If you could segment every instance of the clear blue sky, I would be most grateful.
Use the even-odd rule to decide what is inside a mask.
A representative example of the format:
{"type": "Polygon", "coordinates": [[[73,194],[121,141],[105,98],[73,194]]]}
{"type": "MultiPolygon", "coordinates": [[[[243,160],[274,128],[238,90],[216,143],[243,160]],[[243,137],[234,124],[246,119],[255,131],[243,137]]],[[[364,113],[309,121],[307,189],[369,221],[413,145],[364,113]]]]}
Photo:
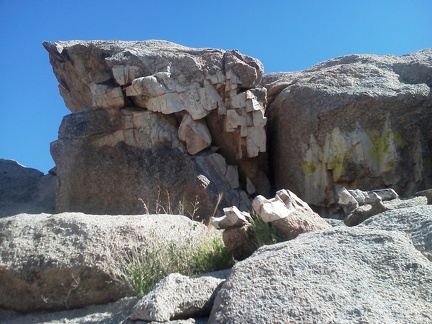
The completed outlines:
{"type": "Polygon", "coordinates": [[[239,1],[181,1],[149,0],[133,1],[90,0],[84,1],[0,0],[0,58],[2,75],[0,93],[0,157],[15,160],[26,166],[38,169],[46,173],[54,165],[49,152],[50,142],[56,140],[58,128],[63,116],[69,113],[58,91],[57,83],[48,60],[48,54],[41,45],[42,41],[110,39],[133,40],[162,39],[193,47],[208,47],[226,49],[237,49],[262,61],[266,72],[302,70],[319,62],[338,56],[355,53],[388,54],[400,55],[426,48],[432,47],[432,1],[428,0],[355,0],[239,1]]]}

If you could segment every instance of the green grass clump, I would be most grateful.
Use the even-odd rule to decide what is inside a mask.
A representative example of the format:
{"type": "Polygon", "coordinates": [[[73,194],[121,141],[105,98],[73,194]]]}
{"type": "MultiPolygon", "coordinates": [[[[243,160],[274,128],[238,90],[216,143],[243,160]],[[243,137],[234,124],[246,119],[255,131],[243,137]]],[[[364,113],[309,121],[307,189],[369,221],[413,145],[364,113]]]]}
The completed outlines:
{"type": "Polygon", "coordinates": [[[127,261],[122,266],[124,275],[123,277],[133,289],[136,295],[140,298],[150,292],[154,285],[169,274],[174,273],[179,273],[185,275],[194,275],[231,268],[234,263],[232,256],[225,247],[220,237],[204,235],[204,237],[199,240],[188,238],[183,242],[171,241],[165,242],[161,239],[154,240],[154,243],[141,253],[129,256],[127,261]]]}
{"type": "Polygon", "coordinates": [[[255,213],[251,213],[250,224],[249,229],[251,233],[251,249],[256,250],[261,246],[274,244],[282,241],[273,229],[269,224],[264,222],[260,216],[255,213]]]}

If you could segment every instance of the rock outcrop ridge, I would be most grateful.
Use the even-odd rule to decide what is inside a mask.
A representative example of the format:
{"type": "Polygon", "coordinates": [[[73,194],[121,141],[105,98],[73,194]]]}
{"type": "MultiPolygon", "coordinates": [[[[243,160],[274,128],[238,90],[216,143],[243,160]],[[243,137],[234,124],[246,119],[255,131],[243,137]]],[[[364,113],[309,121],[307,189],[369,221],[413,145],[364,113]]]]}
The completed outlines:
{"type": "Polygon", "coordinates": [[[120,156],[135,154],[134,159],[143,159],[139,164],[159,164],[158,181],[162,194],[170,188],[173,201],[183,200],[181,193],[207,202],[201,206],[202,214],[211,214],[219,193],[225,196],[220,207],[239,205],[241,209],[251,209],[246,194],[267,196],[282,188],[289,189],[310,205],[327,208],[336,206],[340,188],[371,190],[377,188],[390,188],[409,196],[432,185],[431,150],[429,143],[432,135],[429,125],[431,120],[432,50],[424,50],[403,56],[349,55],[320,63],[304,71],[292,73],[273,73],[263,76],[263,66],[258,60],[235,51],[212,49],[194,49],[164,41],[126,42],[115,41],[70,41],[66,42],[45,42],[61,94],[73,114],[64,119],[58,139],[52,146],[52,154],[58,166],[58,186],[57,209],[63,211],[78,208],[85,212],[118,213],[116,206],[124,205],[123,212],[138,213],[140,209],[138,198],[157,200],[156,189],[153,184],[144,185],[152,174],[139,169],[132,177],[136,179],[129,187],[119,180],[130,175],[123,170],[140,167],[120,156]],[[225,174],[209,174],[196,165],[196,157],[206,158],[213,152],[221,155],[230,171],[228,180],[225,174]],[[176,166],[191,171],[176,180],[177,187],[164,176],[176,174],[160,155],[161,151],[179,162],[176,166]],[[109,201],[114,194],[108,187],[114,178],[124,203],[109,201]],[[93,164],[92,172],[85,175],[87,181],[77,179],[76,174],[93,164]],[[95,203],[90,197],[95,197],[95,187],[101,188],[95,203]],[[85,188],[88,183],[95,184],[93,188],[85,188]],[[95,123],[110,126],[100,128],[95,123]],[[186,177],[191,183],[181,182],[186,177]],[[184,192],[178,187],[189,187],[184,192]]]}
{"type": "Polygon", "coordinates": [[[263,74],[262,63],[237,51],[225,51],[214,49],[194,49],[163,41],[128,42],[112,41],[70,41],[66,42],[44,43],[59,84],[60,93],[73,114],[65,117],[60,128],[59,140],[53,143],[51,149],[58,171],[57,211],[76,210],[97,213],[142,213],[138,199],[157,201],[168,191],[172,201],[183,201],[185,194],[189,199],[199,197],[201,217],[205,218],[213,212],[219,194],[224,194],[221,206],[235,204],[245,209],[251,204],[241,189],[248,190],[250,194],[257,192],[265,194],[269,191],[265,165],[260,154],[266,152],[265,112],[266,102],[266,89],[257,87],[263,74]],[[216,168],[203,171],[200,164],[210,164],[211,154],[217,150],[226,159],[219,165],[228,172],[229,179],[216,168]],[[90,171],[81,177],[76,175],[87,167],[90,171]],[[186,170],[173,181],[169,180],[182,170],[186,170]],[[158,185],[150,183],[155,173],[158,185]],[[163,194],[158,196],[157,185],[163,194]],[[158,170],[150,170],[156,165],[158,170]]]}
{"type": "MultiPolygon", "coordinates": [[[[401,56],[350,55],[321,63],[303,72],[264,75],[260,61],[234,51],[189,48],[163,41],[131,42],[70,42],[45,43],[64,101],[73,113],[65,117],[51,151],[57,165],[57,210],[79,210],[109,214],[182,211],[207,220],[218,205],[226,216],[212,218],[217,228],[224,229],[223,238],[239,252],[239,260],[231,271],[194,277],[171,274],[141,300],[122,298],[132,292],[129,286],[116,280],[117,253],[143,252],[153,243],[155,234],[181,244],[186,236],[199,239],[208,228],[185,217],[172,215],[114,216],[74,213],[30,215],[22,214],[0,219],[0,292],[0,321],[15,323],[32,322],[31,315],[20,316],[17,312],[51,311],[119,300],[110,306],[100,305],[58,316],[78,321],[131,322],[130,318],[163,321],[182,317],[189,323],[200,322],[190,317],[210,315],[208,323],[267,322],[289,321],[298,322],[403,322],[430,323],[432,298],[432,211],[430,190],[413,193],[431,187],[432,49],[401,56]],[[255,210],[286,242],[260,248],[252,255],[250,225],[251,196],[255,210]],[[333,228],[313,210],[333,213],[339,208],[346,225],[341,221],[333,228]],[[268,167],[273,185],[268,185],[268,167]],[[277,196],[267,200],[273,189],[277,196]]],[[[24,170],[23,184],[39,192],[39,181],[46,177],[34,170],[24,170]]],[[[23,204],[29,196],[31,212],[40,196],[23,192],[16,201],[23,204]]],[[[55,313],[34,315],[40,322],[51,320],[55,313]]],[[[2,195],[7,191],[1,182],[2,195]]]]}

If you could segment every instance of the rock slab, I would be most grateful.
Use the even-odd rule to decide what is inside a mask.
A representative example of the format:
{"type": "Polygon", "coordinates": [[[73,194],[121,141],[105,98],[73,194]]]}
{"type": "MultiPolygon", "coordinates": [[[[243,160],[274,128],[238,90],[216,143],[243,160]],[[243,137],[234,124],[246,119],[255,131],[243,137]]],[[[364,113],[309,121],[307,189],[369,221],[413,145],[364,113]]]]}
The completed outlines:
{"type": "Polygon", "coordinates": [[[229,272],[230,271],[220,271],[202,275],[189,277],[178,274],[170,274],[159,282],[150,293],[143,297],[135,306],[130,317],[133,320],[138,320],[162,322],[178,319],[183,319],[204,317],[210,314],[216,294],[229,272]]]}

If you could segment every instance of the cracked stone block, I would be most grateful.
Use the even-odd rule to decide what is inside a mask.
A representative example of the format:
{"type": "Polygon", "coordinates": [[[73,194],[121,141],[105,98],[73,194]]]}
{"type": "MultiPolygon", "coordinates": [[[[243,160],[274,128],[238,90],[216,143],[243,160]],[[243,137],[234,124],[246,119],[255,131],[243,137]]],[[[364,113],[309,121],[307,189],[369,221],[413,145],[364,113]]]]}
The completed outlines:
{"type": "Polygon", "coordinates": [[[116,81],[119,85],[126,85],[131,83],[136,77],[139,70],[139,68],[135,66],[125,65],[117,65],[112,68],[113,75],[116,81]]]}
{"type": "Polygon", "coordinates": [[[190,115],[186,114],[183,119],[181,123],[178,132],[179,139],[185,142],[187,150],[189,154],[194,155],[210,146],[212,141],[210,133],[204,121],[200,120],[196,121],[192,119],[190,115]]]}

